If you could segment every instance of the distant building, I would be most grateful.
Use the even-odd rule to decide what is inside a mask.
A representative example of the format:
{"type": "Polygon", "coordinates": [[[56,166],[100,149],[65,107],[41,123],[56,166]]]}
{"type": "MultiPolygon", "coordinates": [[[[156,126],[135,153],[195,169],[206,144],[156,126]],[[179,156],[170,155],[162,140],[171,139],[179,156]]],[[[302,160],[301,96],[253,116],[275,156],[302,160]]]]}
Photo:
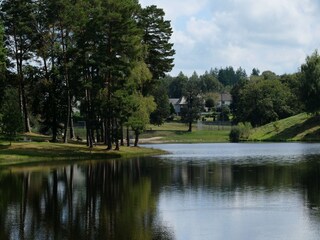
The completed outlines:
{"type": "Polygon", "coordinates": [[[174,108],[176,114],[178,114],[179,111],[180,113],[180,108],[178,104],[178,103],[180,99],[178,98],[170,98],[169,101],[170,105],[171,103],[174,108]]]}
{"type": "Polygon", "coordinates": [[[181,109],[186,106],[187,102],[186,103],[186,98],[184,97],[180,97],[182,98],[171,98],[170,97],[169,102],[172,104],[177,115],[179,116],[181,112],[181,109]]]}
{"type": "Polygon", "coordinates": [[[230,105],[232,102],[232,95],[229,93],[221,93],[219,97],[218,103],[217,106],[220,107],[226,105],[226,106],[230,106],[230,105]]]}

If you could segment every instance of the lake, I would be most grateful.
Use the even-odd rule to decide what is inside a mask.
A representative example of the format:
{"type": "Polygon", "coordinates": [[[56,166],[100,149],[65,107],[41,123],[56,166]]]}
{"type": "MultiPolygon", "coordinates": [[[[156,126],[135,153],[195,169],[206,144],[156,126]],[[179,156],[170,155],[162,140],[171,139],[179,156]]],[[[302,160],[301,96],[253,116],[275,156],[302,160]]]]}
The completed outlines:
{"type": "Polygon", "coordinates": [[[287,240],[312,240],[319,239],[320,233],[320,144],[306,143],[278,143],[236,144],[224,143],[222,144],[162,144],[145,146],[163,149],[171,153],[162,156],[120,160],[94,161],[56,165],[14,167],[0,170],[0,239],[135,239],[139,240],[152,239],[204,240],[208,239],[223,240],[243,239],[268,240],[272,239],[287,240]]]}

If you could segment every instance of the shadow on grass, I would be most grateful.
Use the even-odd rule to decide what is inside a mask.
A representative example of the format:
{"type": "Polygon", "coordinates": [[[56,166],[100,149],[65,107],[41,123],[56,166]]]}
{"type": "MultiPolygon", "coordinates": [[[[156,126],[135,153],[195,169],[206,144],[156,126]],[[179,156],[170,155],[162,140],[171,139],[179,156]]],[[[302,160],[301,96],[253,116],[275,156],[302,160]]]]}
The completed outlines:
{"type": "MultiPolygon", "coordinates": [[[[300,124],[298,124],[288,128],[269,138],[268,141],[285,141],[290,140],[297,136],[298,135],[307,131],[312,128],[317,127],[320,125],[320,116],[316,116],[312,117],[300,124]]],[[[315,140],[315,137],[318,136],[316,139],[319,140],[320,135],[318,130],[317,132],[307,134],[302,140],[308,140],[310,141],[311,139],[315,140]]]]}
{"type": "Polygon", "coordinates": [[[319,141],[320,139],[320,129],[317,130],[311,133],[306,134],[303,138],[304,141],[319,141]]]}
{"type": "Polygon", "coordinates": [[[187,130],[147,130],[141,135],[142,139],[144,137],[164,137],[178,135],[183,135],[189,133],[187,130]]]}
{"type": "Polygon", "coordinates": [[[6,161],[5,157],[10,155],[10,158],[15,159],[27,158],[26,161],[29,161],[29,159],[37,158],[38,159],[46,159],[46,158],[55,160],[66,159],[108,159],[112,159],[119,158],[122,156],[116,152],[106,152],[106,150],[99,148],[95,148],[92,150],[89,148],[81,148],[74,146],[68,145],[68,149],[61,145],[54,145],[51,149],[50,146],[43,148],[32,147],[28,148],[12,148],[8,145],[9,146],[0,146],[0,162],[6,161]]]}

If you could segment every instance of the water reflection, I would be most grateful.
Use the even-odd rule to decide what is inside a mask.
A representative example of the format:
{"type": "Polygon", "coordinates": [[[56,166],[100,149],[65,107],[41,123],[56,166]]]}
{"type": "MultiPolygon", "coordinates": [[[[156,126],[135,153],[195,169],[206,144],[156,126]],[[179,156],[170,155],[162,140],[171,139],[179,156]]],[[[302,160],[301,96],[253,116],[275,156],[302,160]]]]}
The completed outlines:
{"type": "Polygon", "coordinates": [[[157,218],[157,192],[152,193],[151,178],[141,173],[140,160],[130,161],[112,161],[104,163],[91,164],[78,166],[74,165],[40,171],[34,171],[2,172],[0,176],[0,197],[1,201],[0,218],[0,239],[172,239],[172,233],[157,218]]]}
{"type": "MultiPolygon", "coordinates": [[[[318,239],[320,232],[320,157],[312,144],[312,154],[304,154],[310,151],[310,146],[306,145],[308,149],[301,149],[302,154],[273,156],[273,157],[260,155],[259,160],[250,160],[239,157],[228,161],[222,157],[197,159],[192,156],[188,158],[165,156],[158,158],[147,158],[88,163],[51,167],[14,168],[0,171],[0,239],[311,239],[318,239]]],[[[185,147],[190,150],[190,146],[185,147]]]]}

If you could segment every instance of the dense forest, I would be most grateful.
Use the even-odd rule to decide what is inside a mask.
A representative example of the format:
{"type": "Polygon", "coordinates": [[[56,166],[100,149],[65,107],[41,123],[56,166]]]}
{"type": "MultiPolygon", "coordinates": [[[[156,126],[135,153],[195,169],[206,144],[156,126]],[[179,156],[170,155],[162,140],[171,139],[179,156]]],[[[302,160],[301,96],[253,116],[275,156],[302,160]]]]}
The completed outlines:
{"type": "Polygon", "coordinates": [[[2,131],[9,134],[21,130],[27,132],[37,129],[40,133],[51,134],[54,143],[61,134],[64,142],[76,137],[73,132],[74,108],[80,108],[80,117],[86,122],[87,142],[91,148],[94,141],[104,142],[110,150],[115,142],[115,149],[119,149],[119,140],[123,139],[122,133],[125,127],[130,128],[136,133],[136,139],[149,120],[150,113],[157,109],[152,92],[159,79],[172,69],[174,50],[170,39],[172,32],[170,21],[165,20],[163,10],[153,6],[142,8],[136,0],[96,0],[92,1],[80,0],[4,0],[1,4],[2,27],[0,32],[1,46],[0,54],[1,68],[1,99],[2,131]]]}
{"type": "Polygon", "coordinates": [[[244,69],[229,67],[212,69],[200,75],[195,72],[189,77],[182,72],[174,77],[167,74],[172,71],[175,51],[170,40],[172,33],[170,21],[166,20],[164,11],[156,6],[141,7],[137,0],[3,0],[1,4],[0,53],[0,131],[9,136],[21,131],[28,132],[34,131],[52,136],[51,142],[61,141],[66,142],[77,137],[74,132],[74,121],[85,121],[87,145],[92,147],[95,142],[103,142],[110,149],[117,149],[124,144],[124,139],[130,130],[135,133],[135,146],[138,142],[139,135],[149,122],[160,125],[173,113],[168,99],[186,97],[187,107],[181,113],[181,121],[188,123],[190,131],[192,122],[199,118],[204,106],[212,110],[216,105],[215,94],[231,93],[233,101],[226,114],[230,115],[234,124],[248,122],[253,126],[258,126],[305,111],[316,114],[320,109],[320,58],[317,51],[308,57],[298,73],[279,76],[271,71],[261,72],[255,67],[249,76],[244,69]]]}

